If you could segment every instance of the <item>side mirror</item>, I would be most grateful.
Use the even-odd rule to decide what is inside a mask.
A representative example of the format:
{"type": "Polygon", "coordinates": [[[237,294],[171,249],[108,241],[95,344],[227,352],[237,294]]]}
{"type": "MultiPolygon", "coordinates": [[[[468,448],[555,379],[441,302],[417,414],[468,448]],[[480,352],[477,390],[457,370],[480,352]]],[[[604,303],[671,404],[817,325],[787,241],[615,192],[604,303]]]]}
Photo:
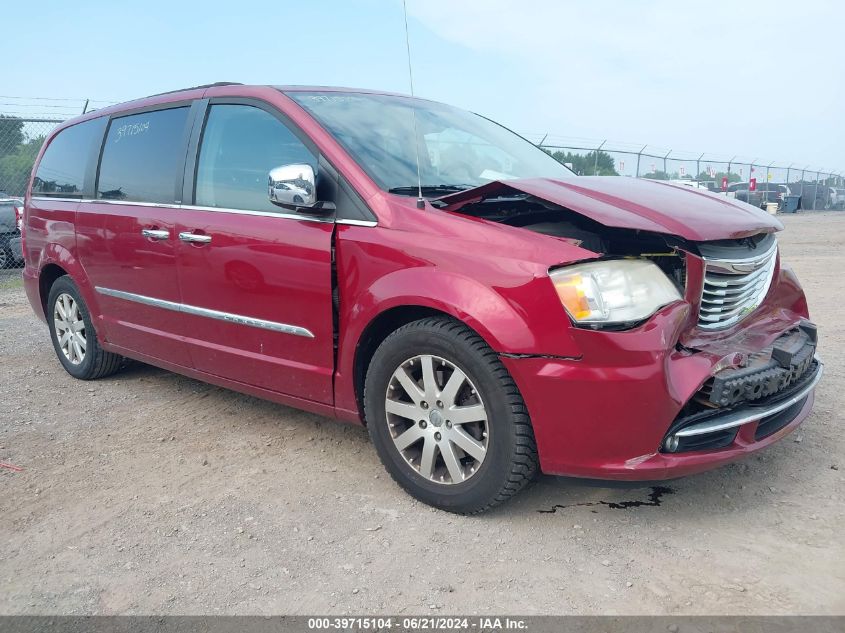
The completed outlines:
{"type": "Polygon", "coordinates": [[[325,201],[318,201],[316,194],[316,177],[313,167],[307,164],[290,164],[274,168],[269,172],[268,183],[268,198],[271,203],[280,207],[306,213],[322,214],[334,211],[335,207],[334,203],[325,201]]]}

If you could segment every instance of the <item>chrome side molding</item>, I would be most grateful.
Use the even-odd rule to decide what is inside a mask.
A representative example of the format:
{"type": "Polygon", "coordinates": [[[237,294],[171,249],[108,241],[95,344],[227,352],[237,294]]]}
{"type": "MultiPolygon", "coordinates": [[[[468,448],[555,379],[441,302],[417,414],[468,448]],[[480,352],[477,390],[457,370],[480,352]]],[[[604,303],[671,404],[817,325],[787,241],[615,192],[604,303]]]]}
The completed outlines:
{"type": "Polygon", "coordinates": [[[367,227],[375,227],[379,225],[377,221],[322,217],[303,213],[292,213],[257,211],[219,207],[201,206],[177,203],[168,204],[131,201],[123,201],[102,199],[65,198],[45,196],[32,196],[32,200],[44,201],[129,206],[159,208],[165,209],[206,211],[251,216],[268,217],[320,223],[330,223],[367,227]]]}
{"type": "Polygon", "coordinates": [[[184,304],[113,289],[98,286],[94,288],[100,294],[177,312],[215,319],[239,325],[258,328],[308,338],[315,338],[314,334],[304,327],[266,320],[184,304]]]}

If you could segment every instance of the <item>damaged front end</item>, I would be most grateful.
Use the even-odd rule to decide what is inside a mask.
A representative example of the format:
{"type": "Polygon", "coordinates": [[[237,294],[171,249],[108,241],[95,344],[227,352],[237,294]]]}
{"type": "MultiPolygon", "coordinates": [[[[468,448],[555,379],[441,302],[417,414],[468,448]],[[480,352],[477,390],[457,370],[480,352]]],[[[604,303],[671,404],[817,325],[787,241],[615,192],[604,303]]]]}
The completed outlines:
{"type": "Polygon", "coordinates": [[[799,326],[781,335],[772,345],[752,354],[736,353],[729,361],[732,366],[726,367],[715,366],[712,375],[694,395],[671,425],[660,450],[672,453],[719,449],[733,444],[741,427],[746,424],[756,422],[752,439],[759,441],[779,431],[792,422],[804,406],[823,373],[823,364],[815,357],[816,341],[816,328],[808,322],[802,322],[799,326]]]}
{"type": "Polygon", "coordinates": [[[625,179],[578,178],[571,182],[541,180],[496,182],[441,198],[437,204],[443,209],[559,239],[590,251],[595,257],[549,267],[553,282],[558,271],[588,271],[599,262],[647,262],[660,270],[674,290],[650,288],[639,300],[651,302],[645,311],[618,311],[633,316],[602,321],[583,287],[560,298],[571,319],[569,334],[583,355],[577,360],[503,358],[525,397],[535,427],[543,470],[548,473],[628,479],[661,479],[692,473],[725,463],[773,442],[799,424],[810,411],[813,391],[824,369],[815,355],[816,329],[808,319],[805,297],[792,271],[781,265],[774,232],[782,228],[777,221],[744,205],[663,185],[625,179]]]}

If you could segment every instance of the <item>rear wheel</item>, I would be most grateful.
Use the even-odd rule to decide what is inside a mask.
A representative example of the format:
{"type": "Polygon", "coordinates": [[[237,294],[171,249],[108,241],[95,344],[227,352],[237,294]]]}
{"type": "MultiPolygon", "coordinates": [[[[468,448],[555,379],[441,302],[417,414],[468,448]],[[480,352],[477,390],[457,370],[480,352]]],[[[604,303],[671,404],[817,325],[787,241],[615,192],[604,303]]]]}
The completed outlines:
{"type": "Polygon", "coordinates": [[[49,293],[47,305],[47,319],[53,345],[59,360],[67,372],[76,378],[90,380],[104,377],[115,373],[120,367],[122,357],[104,350],[100,347],[88,310],[75,283],[66,275],[54,281],[49,293]]]}
{"type": "Polygon", "coordinates": [[[0,243],[0,270],[11,268],[13,267],[14,259],[12,255],[11,251],[7,245],[0,243]]]}
{"type": "Polygon", "coordinates": [[[478,335],[461,323],[444,317],[433,317],[410,323],[391,334],[378,348],[370,364],[365,383],[365,410],[368,429],[379,456],[394,480],[413,496],[432,506],[458,513],[477,513],[499,504],[515,494],[532,480],[538,468],[534,436],[524,403],[515,384],[496,354],[478,335]]]}

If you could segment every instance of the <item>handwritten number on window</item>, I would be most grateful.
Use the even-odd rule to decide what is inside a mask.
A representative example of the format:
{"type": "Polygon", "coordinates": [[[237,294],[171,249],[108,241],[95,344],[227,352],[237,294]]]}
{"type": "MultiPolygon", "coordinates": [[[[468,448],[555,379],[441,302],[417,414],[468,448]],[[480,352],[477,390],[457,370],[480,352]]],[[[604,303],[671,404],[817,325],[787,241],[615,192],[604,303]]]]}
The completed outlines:
{"type": "Polygon", "coordinates": [[[115,143],[119,142],[121,139],[135,136],[144,133],[150,128],[150,121],[139,122],[141,123],[122,124],[116,131],[115,143]]]}

